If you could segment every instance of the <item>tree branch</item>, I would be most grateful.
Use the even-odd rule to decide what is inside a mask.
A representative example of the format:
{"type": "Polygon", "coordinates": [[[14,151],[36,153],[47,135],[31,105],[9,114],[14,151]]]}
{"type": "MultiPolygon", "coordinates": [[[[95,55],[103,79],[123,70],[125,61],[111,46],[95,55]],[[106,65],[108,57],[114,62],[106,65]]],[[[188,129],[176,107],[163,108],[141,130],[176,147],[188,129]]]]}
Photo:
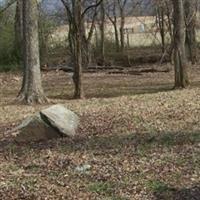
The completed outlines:
{"type": "Polygon", "coordinates": [[[104,0],[98,0],[100,1],[95,4],[90,6],[89,6],[85,9],[81,15],[82,15],[82,19],[84,16],[90,9],[98,7],[102,2],[104,0]]]}
{"type": "Polygon", "coordinates": [[[17,1],[15,0],[13,0],[9,2],[8,3],[1,11],[0,9],[0,14],[2,14],[4,12],[17,1]]]}
{"type": "Polygon", "coordinates": [[[66,1],[65,0],[61,0],[61,1],[63,4],[66,10],[67,10],[68,16],[70,19],[71,22],[73,18],[72,16],[72,13],[66,1]]]}

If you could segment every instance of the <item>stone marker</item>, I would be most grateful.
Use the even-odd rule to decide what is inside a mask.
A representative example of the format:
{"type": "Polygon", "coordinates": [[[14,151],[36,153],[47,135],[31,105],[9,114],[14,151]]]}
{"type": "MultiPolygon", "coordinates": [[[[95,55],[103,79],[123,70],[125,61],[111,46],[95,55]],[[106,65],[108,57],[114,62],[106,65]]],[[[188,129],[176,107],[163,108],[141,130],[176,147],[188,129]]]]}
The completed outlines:
{"type": "Polygon", "coordinates": [[[73,136],[76,134],[76,130],[78,127],[79,119],[77,115],[63,106],[61,105],[54,105],[37,113],[32,117],[30,117],[23,121],[21,125],[17,127],[18,133],[15,137],[16,142],[30,142],[46,140],[67,136],[73,136]]]}

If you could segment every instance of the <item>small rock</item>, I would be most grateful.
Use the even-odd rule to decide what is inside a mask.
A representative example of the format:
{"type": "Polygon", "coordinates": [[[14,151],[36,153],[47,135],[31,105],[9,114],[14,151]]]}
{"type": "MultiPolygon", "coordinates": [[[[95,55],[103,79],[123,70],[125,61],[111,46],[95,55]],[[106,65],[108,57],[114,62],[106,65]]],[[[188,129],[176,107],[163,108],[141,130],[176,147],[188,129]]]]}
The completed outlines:
{"type": "Polygon", "coordinates": [[[75,169],[76,172],[82,173],[87,172],[91,169],[91,165],[87,164],[85,165],[77,166],[75,169]]]}

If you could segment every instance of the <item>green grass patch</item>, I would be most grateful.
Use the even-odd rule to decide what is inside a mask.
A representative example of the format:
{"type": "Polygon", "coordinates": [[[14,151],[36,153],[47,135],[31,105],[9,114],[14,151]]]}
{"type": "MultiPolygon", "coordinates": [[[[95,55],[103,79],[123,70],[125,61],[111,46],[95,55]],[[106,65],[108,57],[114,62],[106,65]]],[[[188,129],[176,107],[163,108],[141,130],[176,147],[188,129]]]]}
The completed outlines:
{"type": "Polygon", "coordinates": [[[115,188],[114,184],[113,184],[109,182],[93,182],[95,183],[91,183],[88,188],[89,191],[93,193],[96,193],[102,195],[106,195],[104,196],[110,195],[108,196],[112,195],[113,192],[115,188]]]}
{"type": "Polygon", "coordinates": [[[164,192],[169,189],[168,188],[168,187],[165,183],[158,180],[152,180],[148,182],[147,181],[146,187],[147,185],[147,188],[153,192],[160,193],[164,192]]]}

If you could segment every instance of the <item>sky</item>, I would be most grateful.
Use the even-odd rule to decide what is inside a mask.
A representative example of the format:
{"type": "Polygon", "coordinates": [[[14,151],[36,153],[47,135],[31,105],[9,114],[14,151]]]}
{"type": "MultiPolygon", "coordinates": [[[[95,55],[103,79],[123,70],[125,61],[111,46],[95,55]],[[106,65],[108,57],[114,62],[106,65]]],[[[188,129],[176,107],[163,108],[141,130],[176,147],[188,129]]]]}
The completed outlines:
{"type": "MultiPolygon", "coordinates": [[[[60,0],[44,0],[42,6],[43,10],[45,10],[49,13],[53,11],[59,10],[59,7],[62,7],[62,4],[60,0]]],[[[146,13],[148,13],[148,10],[150,10],[150,8],[148,5],[147,8],[144,4],[146,3],[147,4],[152,0],[143,0],[143,9],[145,10],[142,10],[146,13]]],[[[0,5],[6,2],[5,1],[5,0],[0,0],[0,5]]],[[[130,2],[134,0],[129,0],[130,2]]]]}
{"type": "Polygon", "coordinates": [[[0,0],[0,5],[1,5],[4,0],[0,0]]]}

